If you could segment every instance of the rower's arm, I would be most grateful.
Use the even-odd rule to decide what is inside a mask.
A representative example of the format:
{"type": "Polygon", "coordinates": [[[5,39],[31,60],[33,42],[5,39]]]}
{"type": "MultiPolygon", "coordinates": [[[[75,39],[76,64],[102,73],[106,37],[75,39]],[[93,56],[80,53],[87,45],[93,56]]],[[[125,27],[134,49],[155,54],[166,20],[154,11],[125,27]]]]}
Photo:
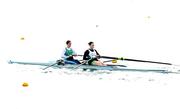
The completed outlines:
{"type": "Polygon", "coordinates": [[[84,53],[83,58],[83,60],[88,60],[89,58],[89,51],[87,49],[84,53]]]}
{"type": "Polygon", "coordinates": [[[97,51],[96,49],[95,51],[98,56],[99,58],[100,56],[100,55],[97,51]]]}
{"type": "Polygon", "coordinates": [[[74,49],[72,49],[73,53],[73,55],[77,55],[77,54],[74,49]]]}
{"type": "Polygon", "coordinates": [[[65,49],[62,51],[61,58],[66,59],[70,56],[67,56],[65,55],[66,51],[65,49]]]}

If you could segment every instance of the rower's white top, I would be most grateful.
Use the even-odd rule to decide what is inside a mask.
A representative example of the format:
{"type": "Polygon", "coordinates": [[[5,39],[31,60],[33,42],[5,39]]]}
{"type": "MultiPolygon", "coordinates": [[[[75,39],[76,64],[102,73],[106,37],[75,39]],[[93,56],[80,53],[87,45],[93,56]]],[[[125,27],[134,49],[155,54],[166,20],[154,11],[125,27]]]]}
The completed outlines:
{"type": "Polygon", "coordinates": [[[95,48],[93,51],[89,50],[87,51],[89,51],[89,55],[91,58],[95,58],[97,55],[96,50],[95,52],[95,48]]]}

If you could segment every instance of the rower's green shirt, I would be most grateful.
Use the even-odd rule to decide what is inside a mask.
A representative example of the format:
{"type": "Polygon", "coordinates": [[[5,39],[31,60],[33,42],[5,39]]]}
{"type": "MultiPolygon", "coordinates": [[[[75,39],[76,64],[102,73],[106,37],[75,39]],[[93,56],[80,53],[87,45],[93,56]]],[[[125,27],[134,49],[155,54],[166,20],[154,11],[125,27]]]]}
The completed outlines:
{"type": "MultiPolygon", "coordinates": [[[[68,59],[69,57],[70,56],[76,54],[76,52],[71,48],[65,48],[62,53],[61,57],[64,59],[68,59]]],[[[73,58],[74,57],[70,58],[73,59],[73,58]]]]}
{"type": "Polygon", "coordinates": [[[65,55],[68,56],[73,55],[74,52],[73,51],[70,47],[69,49],[67,48],[66,47],[65,55]]]}

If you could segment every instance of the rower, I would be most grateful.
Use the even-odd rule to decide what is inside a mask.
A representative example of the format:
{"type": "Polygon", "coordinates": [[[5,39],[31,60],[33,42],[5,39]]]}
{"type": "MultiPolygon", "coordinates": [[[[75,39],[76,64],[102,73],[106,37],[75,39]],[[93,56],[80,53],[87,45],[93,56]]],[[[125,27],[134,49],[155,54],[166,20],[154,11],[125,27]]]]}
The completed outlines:
{"type": "Polygon", "coordinates": [[[99,59],[100,55],[97,51],[97,50],[94,49],[94,42],[89,42],[88,44],[90,48],[84,52],[83,59],[84,60],[88,61],[87,60],[89,61],[87,63],[90,65],[104,66],[106,66],[106,65],[102,63],[99,59]]]}
{"type": "Polygon", "coordinates": [[[67,47],[63,50],[61,57],[64,59],[64,63],[67,64],[82,64],[77,60],[73,58],[78,55],[76,53],[71,47],[71,43],[72,44],[70,40],[67,40],[66,43],[67,47]]]}

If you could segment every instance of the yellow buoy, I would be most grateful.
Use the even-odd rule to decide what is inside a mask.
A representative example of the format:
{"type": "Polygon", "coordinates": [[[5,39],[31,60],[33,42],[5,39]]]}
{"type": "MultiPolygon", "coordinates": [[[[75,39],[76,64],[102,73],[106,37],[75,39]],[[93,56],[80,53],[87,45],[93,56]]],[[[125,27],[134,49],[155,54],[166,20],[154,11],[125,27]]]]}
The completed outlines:
{"type": "Polygon", "coordinates": [[[147,16],[148,19],[152,18],[150,17],[152,16],[147,16]]]}
{"type": "Polygon", "coordinates": [[[28,87],[30,85],[26,82],[25,82],[21,85],[24,87],[28,87]]]}
{"type": "Polygon", "coordinates": [[[25,38],[23,37],[21,37],[20,40],[25,40],[25,38]]]}
{"type": "Polygon", "coordinates": [[[117,63],[117,60],[112,60],[112,63],[117,63]]]}

